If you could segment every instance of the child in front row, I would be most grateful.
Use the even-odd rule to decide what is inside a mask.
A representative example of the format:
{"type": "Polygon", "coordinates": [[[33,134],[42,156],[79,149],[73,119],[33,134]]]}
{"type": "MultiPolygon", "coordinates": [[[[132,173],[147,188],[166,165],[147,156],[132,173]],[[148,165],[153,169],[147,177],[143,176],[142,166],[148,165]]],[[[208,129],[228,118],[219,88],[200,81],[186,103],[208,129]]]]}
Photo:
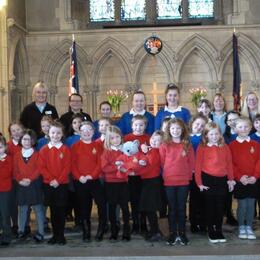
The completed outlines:
{"type": "MultiPolygon", "coordinates": [[[[192,180],[190,184],[189,206],[189,210],[190,228],[192,233],[203,232],[207,231],[206,230],[206,223],[204,211],[204,204],[203,197],[195,181],[195,174],[193,174],[192,180]]],[[[190,127],[191,131],[190,136],[190,141],[193,147],[196,157],[196,152],[198,147],[201,142],[202,138],[202,133],[208,120],[208,118],[201,113],[200,113],[196,115],[195,115],[190,122],[190,127]]]]}
{"type": "Polygon", "coordinates": [[[40,173],[38,165],[38,152],[35,151],[33,147],[36,142],[36,135],[33,130],[28,129],[24,131],[23,135],[21,136],[20,143],[22,147],[21,151],[15,154],[14,159],[14,174],[17,184],[17,199],[19,207],[19,230],[18,239],[24,239],[29,235],[25,232],[25,228],[28,216],[28,211],[30,207],[32,207],[36,215],[38,231],[33,237],[36,242],[42,242],[44,238],[44,218],[43,199],[42,182],[40,177],[40,173]]]}
{"type": "Polygon", "coordinates": [[[39,155],[39,161],[40,171],[43,177],[44,187],[43,185],[44,193],[45,205],[50,207],[51,220],[53,236],[48,241],[49,244],[58,244],[62,245],[66,244],[66,240],[64,236],[65,219],[65,215],[66,207],[68,196],[68,177],[71,170],[71,154],[69,148],[62,143],[63,133],[63,126],[60,122],[54,121],[50,127],[49,134],[50,142],[40,150],[39,155]]]}
{"type": "Polygon", "coordinates": [[[234,192],[234,196],[238,202],[237,212],[237,216],[239,227],[239,233],[238,237],[242,239],[256,239],[255,233],[254,233],[252,228],[254,216],[255,208],[255,200],[258,195],[258,187],[256,183],[257,180],[260,176],[260,169],[256,167],[260,165],[260,153],[259,144],[255,141],[250,139],[249,135],[252,125],[251,121],[248,118],[242,117],[236,121],[236,125],[235,129],[238,135],[236,139],[229,145],[231,150],[234,172],[234,176],[237,183],[234,192]]]}
{"type": "Polygon", "coordinates": [[[101,172],[101,158],[102,150],[99,144],[92,140],[95,131],[94,126],[91,122],[85,121],[87,122],[82,122],[79,128],[80,134],[80,141],[79,141],[73,145],[71,150],[72,154],[72,172],[74,180],[76,190],[77,198],[79,202],[80,210],[80,214],[83,230],[83,241],[89,241],[91,237],[91,224],[90,220],[91,216],[91,212],[92,198],[94,198],[98,208],[98,227],[95,239],[98,241],[102,241],[105,230],[106,218],[105,198],[103,188],[99,180],[101,172]]]}
{"type": "Polygon", "coordinates": [[[161,180],[160,176],[161,170],[161,165],[159,152],[159,148],[163,140],[163,132],[158,130],[151,135],[150,141],[150,146],[142,145],[142,151],[146,156],[148,163],[144,168],[140,174],[142,181],[142,187],[140,201],[140,211],[145,213],[148,219],[150,228],[149,232],[146,239],[151,242],[155,242],[161,240],[161,235],[159,230],[157,213],[161,208],[161,180]]]}
{"type": "Polygon", "coordinates": [[[228,146],[224,143],[224,139],[219,128],[216,123],[211,122],[206,125],[203,133],[202,144],[199,145],[196,156],[195,179],[198,186],[204,197],[205,204],[206,218],[208,229],[208,238],[211,243],[226,242],[226,239],[223,234],[222,230],[222,226],[227,190],[232,191],[235,184],[234,180],[231,154],[228,146]]]}
{"type": "Polygon", "coordinates": [[[129,198],[128,179],[127,175],[121,175],[119,179],[118,172],[119,170],[116,164],[117,159],[122,153],[120,149],[122,144],[123,140],[122,134],[119,128],[115,126],[109,126],[107,130],[106,135],[104,146],[105,148],[103,153],[101,157],[101,167],[104,174],[106,198],[109,206],[109,219],[111,226],[111,233],[110,240],[117,240],[119,230],[116,221],[116,208],[119,204],[122,211],[123,219],[123,229],[122,240],[130,241],[131,237],[130,235],[129,216],[129,211],[128,204],[129,198]]]}
{"type": "MultiPolygon", "coordinates": [[[[128,179],[130,195],[130,199],[131,211],[133,221],[132,232],[135,233],[146,233],[147,231],[146,219],[145,214],[141,213],[140,214],[139,207],[141,190],[142,186],[142,182],[141,178],[138,173],[135,173],[135,176],[129,176],[128,179]]],[[[140,142],[140,146],[143,144],[149,144],[150,135],[144,133],[147,125],[147,120],[145,116],[141,115],[137,115],[132,118],[132,133],[125,136],[124,137],[124,141],[132,141],[137,140],[140,142]]]]}
{"type": "Polygon", "coordinates": [[[10,202],[11,202],[12,180],[12,170],[13,166],[12,162],[12,158],[11,156],[7,154],[6,149],[7,151],[7,146],[6,139],[2,136],[0,136],[0,170],[1,168],[0,175],[0,228],[2,231],[2,233],[0,237],[0,245],[3,246],[7,246],[10,244],[12,236],[11,232],[10,213],[11,207],[10,202]]]}
{"type": "Polygon", "coordinates": [[[182,245],[187,245],[189,241],[186,235],[186,218],[185,220],[186,212],[186,205],[190,183],[192,176],[192,172],[194,169],[194,152],[189,140],[188,131],[183,121],[179,119],[174,118],[170,120],[166,129],[164,142],[159,149],[161,162],[163,173],[163,178],[167,196],[169,208],[169,218],[170,235],[167,244],[170,245],[175,245],[179,240],[182,245]]]}

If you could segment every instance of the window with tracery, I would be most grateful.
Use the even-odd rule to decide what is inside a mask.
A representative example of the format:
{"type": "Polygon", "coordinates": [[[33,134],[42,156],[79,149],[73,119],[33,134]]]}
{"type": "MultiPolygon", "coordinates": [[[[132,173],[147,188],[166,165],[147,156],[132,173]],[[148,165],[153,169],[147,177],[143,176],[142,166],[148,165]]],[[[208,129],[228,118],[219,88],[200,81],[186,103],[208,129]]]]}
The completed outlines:
{"type": "Polygon", "coordinates": [[[115,14],[114,13],[114,1],[112,0],[90,0],[90,21],[95,22],[101,22],[114,21],[115,14]]]}
{"type": "Polygon", "coordinates": [[[160,19],[181,19],[182,17],[182,11],[181,0],[157,0],[157,14],[158,14],[157,18],[160,19]]]}
{"type": "Polygon", "coordinates": [[[145,0],[122,0],[121,5],[121,19],[122,21],[133,20],[145,20],[146,15],[146,11],[145,0]]]}

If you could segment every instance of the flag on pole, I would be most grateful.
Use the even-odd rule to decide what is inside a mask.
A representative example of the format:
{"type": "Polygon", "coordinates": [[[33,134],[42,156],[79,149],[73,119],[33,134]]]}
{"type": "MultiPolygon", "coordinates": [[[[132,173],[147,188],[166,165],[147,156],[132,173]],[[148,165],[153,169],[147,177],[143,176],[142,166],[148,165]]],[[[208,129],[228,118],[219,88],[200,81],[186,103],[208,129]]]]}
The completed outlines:
{"type": "Polygon", "coordinates": [[[71,47],[69,52],[70,54],[70,71],[69,88],[69,96],[74,93],[79,93],[78,73],[77,61],[76,48],[76,43],[73,34],[73,43],[71,47]]]}
{"type": "Polygon", "coordinates": [[[241,101],[240,91],[241,85],[241,78],[240,67],[238,51],[238,41],[234,30],[233,37],[233,91],[234,105],[234,109],[235,111],[239,111],[241,107],[240,101],[241,101]]]}

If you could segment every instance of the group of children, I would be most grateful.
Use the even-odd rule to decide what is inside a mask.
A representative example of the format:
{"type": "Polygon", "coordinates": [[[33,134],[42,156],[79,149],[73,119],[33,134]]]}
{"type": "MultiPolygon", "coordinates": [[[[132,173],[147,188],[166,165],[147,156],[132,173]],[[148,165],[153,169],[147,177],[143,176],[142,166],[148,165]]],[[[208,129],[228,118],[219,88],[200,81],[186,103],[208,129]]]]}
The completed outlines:
{"type": "Polygon", "coordinates": [[[162,237],[159,229],[157,213],[162,209],[164,193],[167,199],[169,227],[168,245],[174,245],[178,242],[183,245],[190,243],[186,235],[186,204],[189,195],[189,215],[192,232],[207,231],[211,243],[226,242],[222,229],[223,219],[228,193],[234,192],[234,196],[238,202],[237,216],[239,227],[238,237],[242,239],[256,239],[252,226],[254,217],[255,201],[259,196],[258,178],[260,178],[260,115],[256,115],[253,125],[255,130],[251,136],[252,123],[248,118],[240,117],[236,111],[229,112],[226,117],[227,128],[224,137],[219,126],[209,118],[210,110],[207,109],[207,99],[200,103],[201,112],[191,119],[189,127],[181,118],[162,118],[161,130],[156,130],[151,136],[145,133],[147,122],[146,116],[134,115],[132,121],[132,133],[123,136],[120,128],[112,124],[110,118],[101,118],[98,122],[100,137],[94,141],[95,127],[90,121],[82,121],[80,113],[73,116],[70,136],[64,140],[62,124],[45,116],[41,122],[42,132],[46,135],[37,141],[35,133],[29,129],[24,130],[18,122],[12,123],[9,128],[11,139],[7,144],[4,137],[0,136],[0,208],[2,235],[1,245],[9,245],[11,238],[11,221],[13,226],[18,225],[18,239],[26,238],[25,228],[29,221],[30,207],[36,212],[37,232],[34,236],[35,241],[40,242],[44,241],[44,224],[46,217],[46,207],[50,207],[50,215],[53,235],[47,243],[64,245],[66,241],[64,233],[67,205],[72,185],[76,195],[77,213],[82,229],[82,237],[84,241],[91,241],[91,222],[92,200],[94,199],[98,209],[98,226],[95,237],[96,241],[102,241],[109,220],[110,226],[110,240],[117,240],[119,233],[119,206],[122,213],[123,228],[122,239],[129,242],[132,233],[145,232],[147,241],[159,241],[162,237]],[[141,159],[136,156],[129,157],[126,165],[121,164],[123,142],[138,140],[141,159]],[[132,226],[130,226],[129,201],[131,209],[132,226]],[[17,202],[19,215],[15,210],[17,202]],[[147,229],[146,219],[150,225],[147,229]]]}

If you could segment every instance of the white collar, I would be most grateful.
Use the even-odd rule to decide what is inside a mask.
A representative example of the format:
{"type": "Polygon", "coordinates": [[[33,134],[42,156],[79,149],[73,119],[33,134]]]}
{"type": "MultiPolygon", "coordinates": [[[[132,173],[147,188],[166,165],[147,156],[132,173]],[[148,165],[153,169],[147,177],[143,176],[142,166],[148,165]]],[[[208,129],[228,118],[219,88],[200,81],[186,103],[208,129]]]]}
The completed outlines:
{"type": "Polygon", "coordinates": [[[201,133],[197,134],[192,134],[192,133],[189,135],[193,137],[194,136],[200,137],[201,135],[201,133]]]}
{"type": "Polygon", "coordinates": [[[118,151],[120,151],[122,146],[121,145],[117,146],[115,146],[111,145],[111,150],[118,151]]]}
{"type": "Polygon", "coordinates": [[[255,135],[259,137],[260,137],[260,132],[255,132],[255,135]]]}
{"type": "Polygon", "coordinates": [[[217,144],[207,143],[208,148],[209,147],[213,147],[214,146],[219,147],[219,145],[217,144]]]}
{"type": "Polygon", "coordinates": [[[26,149],[22,148],[22,156],[26,158],[30,157],[34,152],[34,149],[32,148],[26,149]]]}
{"type": "Polygon", "coordinates": [[[15,146],[18,145],[19,142],[13,139],[12,140],[12,141],[15,146]]]}
{"type": "Polygon", "coordinates": [[[128,112],[134,116],[139,115],[144,115],[146,111],[147,110],[141,110],[143,111],[139,112],[134,111],[133,107],[132,109],[128,112]]]}
{"type": "Polygon", "coordinates": [[[164,109],[164,111],[171,112],[169,113],[181,112],[182,110],[182,106],[178,106],[177,108],[173,110],[168,108],[168,106],[165,106],[164,109]]]}
{"type": "Polygon", "coordinates": [[[7,156],[7,154],[5,153],[1,156],[0,157],[0,161],[4,161],[4,160],[7,156]]]}
{"type": "Polygon", "coordinates": [[[240,138],[242,137],[237,136],[236,139],[236,141],[240,142],[238,143],[243,143],[244,141],[249,142],[251,141],[249,140],[251,140],[249,136],[248,135],[246,139],[240,138]]]}
{"type": "Polygon", "coordinates": [[[103,133],[100,137],[100,140],[103,141],[105,140],[105,135],[103,133]]]}
{"type": "Polygon", "coordinates": [[[48,144],[49,149],[53,148],[54,147],[58,149],[60,149],[63,144],[62,142],[56,143],[58,144],[52,144],[50,141],[48,144]]]}

